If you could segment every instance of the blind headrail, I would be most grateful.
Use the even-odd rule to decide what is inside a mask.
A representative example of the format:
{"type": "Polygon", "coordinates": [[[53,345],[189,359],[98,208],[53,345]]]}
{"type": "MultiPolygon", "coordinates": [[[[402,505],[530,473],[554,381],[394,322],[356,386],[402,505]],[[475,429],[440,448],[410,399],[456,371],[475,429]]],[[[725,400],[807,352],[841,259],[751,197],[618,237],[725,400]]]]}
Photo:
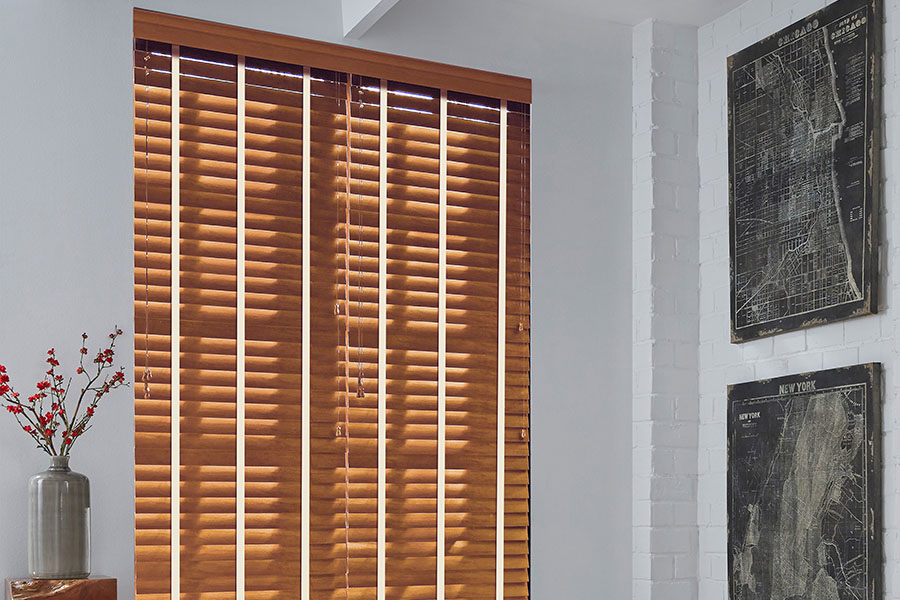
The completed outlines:
{"type": "Polygon", "coordinates": [[[380,52],[245,28],[136,8],[134,12],[134,36],[137,38],[271,60],[323,69],[444,89],[525,103],[531,103],[531,79],[394,55],[380,52]]]}

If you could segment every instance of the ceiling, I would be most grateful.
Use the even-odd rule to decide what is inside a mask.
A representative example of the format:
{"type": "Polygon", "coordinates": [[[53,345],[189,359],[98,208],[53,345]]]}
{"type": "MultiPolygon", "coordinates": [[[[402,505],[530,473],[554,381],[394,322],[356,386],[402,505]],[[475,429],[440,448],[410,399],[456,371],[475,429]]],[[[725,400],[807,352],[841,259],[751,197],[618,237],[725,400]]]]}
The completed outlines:
{"type": "Polygon", "coordinates": [[[746,0],[514,0],[524,4],[550,9],[632,25],[639,23],[650,18],[676,23],[700,26],[710,22],[742,4],[746,0]]]}

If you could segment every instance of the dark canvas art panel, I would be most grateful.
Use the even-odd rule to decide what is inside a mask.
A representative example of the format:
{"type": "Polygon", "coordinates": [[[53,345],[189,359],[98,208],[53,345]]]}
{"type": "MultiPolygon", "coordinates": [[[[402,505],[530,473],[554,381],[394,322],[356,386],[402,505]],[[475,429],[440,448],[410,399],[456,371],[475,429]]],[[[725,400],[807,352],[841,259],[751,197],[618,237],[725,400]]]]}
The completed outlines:
{"type": "Polygon", "coordinates": [[[729,201],[732,341],[738,342],[843,319],[877,312],[877,231],[879,164],[881,35],[883,15],[880,0],[840,0],[728,59],[729,163],[729,201]]]}
{"type": "Polygon", "coordinates": [[[881,365],[869,364],[730,386],[728,393],[728,546],[729,600],[861,600],[881,597],[881,412],[880,407],[881,365]]]}

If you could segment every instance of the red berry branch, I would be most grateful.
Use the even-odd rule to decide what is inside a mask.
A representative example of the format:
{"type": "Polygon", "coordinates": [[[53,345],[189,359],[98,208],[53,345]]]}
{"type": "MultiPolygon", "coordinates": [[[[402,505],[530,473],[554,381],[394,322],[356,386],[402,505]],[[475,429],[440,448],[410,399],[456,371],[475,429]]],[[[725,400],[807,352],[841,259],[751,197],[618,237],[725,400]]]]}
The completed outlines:
{"type": "Polygon", "coordinates": [[[73,411],[69,412],[66,403],[72,380],[65,381],[64,377],[56,372],[60,365],[54,348],[48,349],[46,362],[49,366],[42,379],[36,383],[36,392],[23,400],[13,388],[5,366],[0,365],[0,399],[4,408],[15,417],[23,431],[29,435],[43,451],[52,456],[69,455],[76,440],[92,427],[91,423],[101,399],[110,391],[129,384],[125,380],[124,368],[115,371],[113,366],[116,339],[124,332],[116,327],[109,335],[109,342],[106,348],[100,349],[87,367],[84,361],[88,354],[86,334],[82,334],[79,365],[75,373],[85,379],[73,411]]]}

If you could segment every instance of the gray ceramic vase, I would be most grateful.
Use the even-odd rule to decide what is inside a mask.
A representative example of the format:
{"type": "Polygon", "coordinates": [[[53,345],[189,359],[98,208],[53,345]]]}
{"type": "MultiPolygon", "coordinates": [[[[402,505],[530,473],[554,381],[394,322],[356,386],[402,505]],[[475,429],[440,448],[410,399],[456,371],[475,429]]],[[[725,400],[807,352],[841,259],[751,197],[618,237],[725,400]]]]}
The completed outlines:
{"type": "Polygon", "coordinates": [[[28,546],[29,568],[31,576],[36,579],[75,579],[88,577],[90,572],[90,490],[88,477],[70,470],[68,456],[51,456],[51,464],[48,470],[33,476],[29,481],[29,531],[28,546]]]}

